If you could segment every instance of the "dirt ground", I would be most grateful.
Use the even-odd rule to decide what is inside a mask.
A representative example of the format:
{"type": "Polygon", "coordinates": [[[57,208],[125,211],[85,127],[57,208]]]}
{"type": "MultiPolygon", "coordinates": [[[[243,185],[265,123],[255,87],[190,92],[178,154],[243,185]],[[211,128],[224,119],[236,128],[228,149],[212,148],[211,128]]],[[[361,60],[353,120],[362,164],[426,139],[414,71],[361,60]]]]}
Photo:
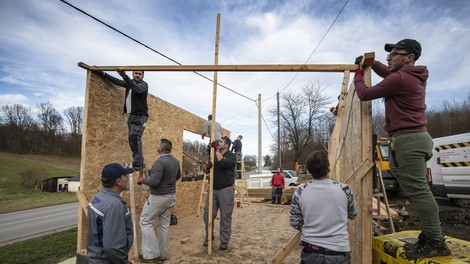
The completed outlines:
{"type": "MultiPolygon", "coordinates": [[[[296,234],[296,230],[290,227],[288,218],[290,206],[286,205],[277,206],[268,204],[252,203],[250,205],[244,204],[239,208],[235,206],[232,225],[232,237],[229,244],[228,250],[224,251],[219,250],[220,242],[218,233],[219,227],[219,219],[215,219],[215,238],[211,256],[207,252],[207,247],[202,246],[204,239],[204,225],[202,217],[191,216],[186,218],[178,219],[178,224],[170,228],[170,246],[168,260],[163,263],[268,263],[275,254],[296,234]]],[[[458,208],[447,199],[437,199],[440,209],[441,221],[444,235],[470,241],[470,210],[458,208]]],[[[407,204],[404,209],[410,214],[393,223],[397,231],[412,230],[419,230],[419,222],[412,208],[412,204],[407,204]]],[[[389,199],[391,208],[399,210],[408,198],[403,195],[390,195],[389,199]]],[[[300,263],[300,256],[301,246],[299,245],[293,250],[284,263],[300,263]]]]}
{"type": "MultiPolygon", "coordinates": [[[[178,219],[178,224],[170,227],[170,242],[168,259],[164,263],[269,263],[270,259],[295,235],[297,231],[290,227],[288,218],[289,214],[290,206],[286,205],[273,205],[257,203],[251,203],[250,205],[242,204],[240,208],[235,207],[232,222],[232,235],[228,246],[228,250],[222,251],[219,249],[220,243],[218,231],[219,229],[219,219],[217,218],[214,223],[214,232],[215,238],[213,242],[212,255],[207,255],[208,248],[202,245],[205,237],[204,224],[202,216],[198,217],[194,215],[182,219],[178,219]]],[[[297,246],[285,263],[299,263],[301,246],[297,246]]]]}

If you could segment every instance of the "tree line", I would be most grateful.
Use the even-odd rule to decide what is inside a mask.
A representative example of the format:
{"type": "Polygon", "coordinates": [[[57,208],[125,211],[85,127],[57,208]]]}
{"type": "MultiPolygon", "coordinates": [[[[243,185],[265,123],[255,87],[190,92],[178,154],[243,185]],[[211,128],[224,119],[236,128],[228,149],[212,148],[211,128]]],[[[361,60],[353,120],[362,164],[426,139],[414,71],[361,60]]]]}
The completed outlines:
{"type": "MultiPolygon", "coordinates": [[[[12,153],[50,155],[73,157],[80,157],[83,120],[83,107],[70,107],[59,113],[49,101],[38,104],[38,109],[34,110],[21,104],[3,105],[0,110],[0,151],[12,153]]],[[[271,146],[272,155],[263,156],[264,165],[275,169],[279,163],[278,147],[280,144],[282,166],[286,169],[293,169],[297,160],[301,165],[313,150],[320,149],[327,149],[330,136],[335,124],[335,116],[329,112],[326,106],[332,103],[331,98],[325,95],[325,88],[318,83],[309,83],[304,86],[299,93],[289,92],[282,93],[280,97],[281,143],[277,145],[277,132],[272,134],[275,144],[271,146]]],[[[427,110],[428,124],[428,131],[433,138],[470,132],[470,93],[460,101],[443,101],[440,105],[432,107],[427,110]]],[[[374,128],[379,136],[387,136],[383,129],[385,121],[382,100],[374,100],[373,105],[372,121],[374,128]]],[[[183,149],[206,155],[206,145],[203,143],[184,141],[183,149]]],[[[257,155],[244,155],[245,168],[249,170],[256,167],[257,155]]],[[[277,128],[277,109],[272,108],[270,112],[272,123],[272,128],[277,128]]]]}
{"type": "Polygon", "coordinates": [[[6,105],[1,106],[0,113],[0,151],[21,154],[30,154],[49,155],[69,157],[80,157],[82,136],[83,116],[83,107],[70,107],[59,113],[52,104],[48,101],[43,103],[38,104],[38,108],[33,111],[30,107],[24,106],[20,104],[6,105]]]}

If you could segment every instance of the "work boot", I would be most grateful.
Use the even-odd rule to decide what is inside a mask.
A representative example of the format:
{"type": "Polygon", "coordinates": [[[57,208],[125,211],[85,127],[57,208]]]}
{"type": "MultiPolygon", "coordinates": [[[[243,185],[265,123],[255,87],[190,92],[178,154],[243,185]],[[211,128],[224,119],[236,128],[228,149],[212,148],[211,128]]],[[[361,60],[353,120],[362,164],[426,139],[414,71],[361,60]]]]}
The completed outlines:
{"type": "Polygon", "coordinates": [[[423,242],[415,243],[417,244],[415,248],[410,250],[405,251],[405,255],[410,259],[414,260],[422,258],[425,258],[437,256],[448,256],[452,254],[450,250],[445,243],[445,238],[440,238],[436,239],[434,238],[424,238],[423,242]]]}
{"type": "MultiPolygon", "coordinates": [[[[208,246],[208,239],[206,238],[203,243],[203,246],[208,246]]],[[[212,237],[212,241],[214,241],[215,237],[213,235],[212,237]]]]}
{"type": "Polygon", "coordinates": [[[221,243],[220,246],[220,250],[227,250],[228,246],[228,243],[221,243]]]}
{"type": "Polygon", "coordinates": [[[417,244],[423,243],[425,243],[424,242],[426,238],[423,232],[421,232],[418,237],[418,241],[414,243],[408,243],[408,242],[403,245],[404,250],[407,251],[414,249],[419,245],[417,244]]]}

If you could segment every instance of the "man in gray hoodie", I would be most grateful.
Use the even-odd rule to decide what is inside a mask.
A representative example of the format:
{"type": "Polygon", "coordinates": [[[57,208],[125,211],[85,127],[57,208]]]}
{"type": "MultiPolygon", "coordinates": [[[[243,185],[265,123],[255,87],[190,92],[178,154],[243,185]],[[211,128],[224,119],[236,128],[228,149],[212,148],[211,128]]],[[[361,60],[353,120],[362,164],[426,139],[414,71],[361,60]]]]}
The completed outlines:
{"type": "MultiPolygon", "coordinates": [[[[387,56],[387,66],[375,60],[372,65],[372,69],[375,73],[384,78],[381,82],[371,87],[366,86],[363,79],[364,70],[356,71],[354,81],[357,95],[360,100],[369,100],[384,98],[385,108],[385,129],[391,138],[391,152],[390,169],[402,188],[411,198],[419,215],[422,231],[416,243],[406,243],[404,247],[406,256],[411,259],[450,255],[451,253],[445,242],[440,225],[439,214],[439,208],[427,183],[426,170],[427,170],[426,161],[432,157],[433,142],[426,128],[427,123],[425,97],[428,69],[424,66],[416,66],[415,63],[420,56],[422,51],[420,43],[412,39],[404,39],[395,44],[385,44],[385,51],[390,52],[387,56]]],[[[360,62],[357,58],[356,63],[360,62]]]]}

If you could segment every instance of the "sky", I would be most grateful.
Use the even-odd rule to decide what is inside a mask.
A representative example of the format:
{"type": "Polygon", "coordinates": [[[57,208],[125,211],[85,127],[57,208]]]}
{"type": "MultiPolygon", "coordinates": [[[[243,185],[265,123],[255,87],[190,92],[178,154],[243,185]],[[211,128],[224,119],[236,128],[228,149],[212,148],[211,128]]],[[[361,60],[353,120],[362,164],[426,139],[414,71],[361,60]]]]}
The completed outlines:
{"type": "MultiPolygon", "coordinates": [[[[353,64],[356,57],[366,52],[374,51],[378,61],[386,62],[385,43],[395,43],[404,38],[416,39],[421,43],[423,51],[417,65],[427,65],[430,72],[427,87],[427,108],[437,107],[445,101],[458,102],[470,95],[470,2],[466,0],[340,0],[145,0],[133,1],[111,0],[93,1],[65,0],[71,4],[177,62],[184,65],[214,65],[216,14],[221,13],[218,63],[227,65],[252,64],[353,64]]],[[[48,101],[60,112],[70,106],[84,106],[86,71],[77,66],[78,62],[103,66],[176,65],[172,61],[96,21],[59,0],[17,0],[13,1],[0,1],[0,105],[22,104],[35,111],[40,103],[48,101]]],[[[242,72],[219,72],[217,81],[230,89],[218,87],[216,120],[232,133],[233,140],[239,134],[243,135],[243,155],[258,155],[258,110],[255,102],[261,94],[261,109],[265,121],[262,125],[262,155],[272,155],[273,136],[277,130],[272,123],[276,118],[268,112],[276,106],[276,93],[299,93],[304,86],[319,83],[332,103],[325,110],[336,104],[336,98],[341,89],[342,73],[242,72]]],[[[149,93],[204,118],[212,111],[213,84],[192,72],[146,72],[144,80],[149,83],[149,93]]],[[[185,132],[185,138],[192,140],[200,137],[185,132]]],[[[213,72],[200,72],[212,80],[213,72]]],[[[373,74],[373,84],[382,80],[373,74]]]]}

